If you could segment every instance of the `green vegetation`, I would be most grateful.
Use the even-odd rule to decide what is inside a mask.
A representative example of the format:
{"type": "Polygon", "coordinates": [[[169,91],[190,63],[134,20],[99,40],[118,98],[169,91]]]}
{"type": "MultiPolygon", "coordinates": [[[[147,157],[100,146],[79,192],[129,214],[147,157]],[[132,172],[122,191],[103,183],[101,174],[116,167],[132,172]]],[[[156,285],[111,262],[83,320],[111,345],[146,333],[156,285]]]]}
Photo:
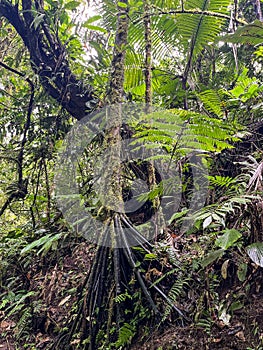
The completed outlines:
{"type": "Polygon", "coordinates": [[[25,0],[21,1],[0,0],[0,347],[12,349],[198,349],[202,346],[211,349],[263,349],[262,269],[263,265],[262,143],[263,135],[262,111],[263,81],[262,69],[263,47],[263,21],[260,1],[234,0],[149,0],[97,1],[86,3],[74,0],[25,0]],[[56,198],[58,160],[67,134],[85,118],[91,121],[95,136],[85,148],[80,160],[75,155],[78,193],[66,193],[63,198],[65,207],[77,200],[98,225],[91,228],[95,240],[89,241],[89,225],[72,210],[77,219],[69,224],[56,198]],[[108,129],[96,130],[96,113],[114,104],[114,120],[108,129]],[[101,167],[106,180],[100,187],[111,205],[107,205],[94,186],[98,172],[97,166],[105,154],[109,157],[101,167]],[[121,149],[119,145],[124,140],[140,154],[141,159],[121,162],[121,149]],[[113,210],[111,204],[123,208],[133,195],[132,190],[143,204],[132,213],[113,210]],[[147,183],[139,194],[133,184],[137,181],[147,183]],[[165,164],[159,169],[155,164],[165,164]]]}

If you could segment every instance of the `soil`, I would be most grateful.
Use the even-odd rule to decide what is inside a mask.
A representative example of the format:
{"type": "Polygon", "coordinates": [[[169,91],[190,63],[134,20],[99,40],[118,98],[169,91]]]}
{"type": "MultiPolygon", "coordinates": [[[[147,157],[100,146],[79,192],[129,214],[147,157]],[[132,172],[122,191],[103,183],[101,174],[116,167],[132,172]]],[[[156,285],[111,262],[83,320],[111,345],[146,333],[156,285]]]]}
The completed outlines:
{"type": "Polygon", "coordinates": [[[177,327],[172,325],[161,334],[155,333],[151,336],[147,342],[134,345],[129,349],[134,350],[168,350],[172,349],[177,350],[181,349],[188,350],[263,350],[263,296],[257,296],[255,295],[249,303],[238,314],[234,315],[229,325],[224,325],[222,321],[216,320],[209,333],[195,326],[181,327],[177,327]]]}
{"type": "MultiPolygon", "coordinates": [[[[86,277],[92,263],[93,251],[86,243],[81,243],[68,255],[64,256],[60,263],[50,267],[45,270],[37,271],[33,274],[34,269],[32,269],[32,276],[28,276],[29,282],[29,290],[38,292],[37,299],[30,300],[31,303],[37,302],[38,309],[31,323],[27,337],[27,344],[22,341],[17,341],[17,324],[20,320],[7,319],[0,309],[0,350],[22,350],[48,349],[56,338],[59,332],[66,324],[69,319],[69,311],[78,301],[78,291],[86,277]]],[[[261,291],[252,295],[242,308],[234,312],[228,324],[214,317],[212,328],[205,331],[204,327],[198,327],[193,325],[181,326],[172,324],[164,330],[152,332],[146,341],[141,342],[135,340],[133,344],[126,348],[130,350],[167,350],[171,349],[202,350],[263,350],[263,295],[261,291]]]]}

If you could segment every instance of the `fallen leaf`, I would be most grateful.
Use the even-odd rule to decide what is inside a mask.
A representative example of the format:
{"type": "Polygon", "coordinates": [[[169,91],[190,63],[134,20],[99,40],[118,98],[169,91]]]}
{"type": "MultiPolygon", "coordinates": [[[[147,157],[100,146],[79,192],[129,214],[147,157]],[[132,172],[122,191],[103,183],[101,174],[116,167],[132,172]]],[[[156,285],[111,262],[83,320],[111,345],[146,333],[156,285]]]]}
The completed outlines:
{"type": "Polygon", "coordinates": [[[212,339],[213,343],[220,343],[222,340],[222,338],[214,338],[212,339]]]}
{"type": "Polygon", "coordinates": [[[14,322],[10,321],[11,322],[3,321],[1,322],[0,323],[0,328],[4,329],[5,330],[10,330],[13,326],[14,328],[16,324],[14,322]]]}
{"type": "Polygon", "coordinates": [[[225,261],[224,262],[222,265],[221,270],[221,274],[224,280],[225,279],[227,278],[227,274],[228,268],[229,259],[225,261]]]}
{"type": "Polygon", "coordinates": [[[59,306],[63,306],[71,297],[71,295],[69,295],[62,300],[60,302],[58,305],[59,306]]]}
{"type": "Polygon", "coordinates": [[[241,340],[244,341],[246,341],[245,336],[243,331],[240,331],[236,333],[235,336],[241,340]]]}

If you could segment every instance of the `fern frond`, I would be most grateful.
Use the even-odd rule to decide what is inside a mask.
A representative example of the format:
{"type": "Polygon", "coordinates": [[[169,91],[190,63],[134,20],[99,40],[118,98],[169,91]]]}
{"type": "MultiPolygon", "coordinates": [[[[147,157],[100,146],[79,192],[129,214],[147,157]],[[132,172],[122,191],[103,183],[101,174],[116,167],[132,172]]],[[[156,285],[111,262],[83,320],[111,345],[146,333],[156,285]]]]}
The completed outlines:
{"type": "Polygon", "coordinates": [[[148,148],[155,148],[162,147],[167,150],[175,148],[174,151],[178,152],[178,154],[188,154],[195,150],[202,150],[206,152],[219,152],[224,149],[232,147],[229,141],[237,141],[238,139],[235,135],[236,131],[236,127],[220,119],[214,118],[195,112],[176,109],[168,110],[161,113],[159,112],[152,113],[145,117],[145,128],[137,133],[136,134],[136,144],[142,143],[141,144],[148,148]]]}
{"type": "Polygon", "coordinates": [[[206,110],[214,114],[219,117],[224,117],[223,100],[222,102],[220,91],[210,90],[206,90],[197,95],[203,103],[206,110]]]}
{"type": "Polygon", "coordinates": [[[173,306],[176,302],[178,298],[182,293],[184,287],[188,280],[182,279],[179,277],[173,285],[170,290],[168,294],[168,299],[170,302],[171,303],[167,304],[163,314],[162,321],[162,322],[165,321],[170,314],[173,308],[173,306]]]}
{"type": "Polygon", "coordinates": [[[119,333],[117,343],[116,341],[115,345],[117,349],[129,344],[131,344],[130,343],[136,332],[136,330],[134,326],[130,324],[126,323],[124,323],[124,325],[119,329],[119,333]]]}
{"type": "Polygon", "coordinates": [[[209,182],[213,185],[215,185],[221,187],[229,187],[235,184],[236,184],[236,180],[228,176],[221,176],[218,175],[214,176],[208,176],[209,182]]]}
{"type": "MultiPolygon", "coordinates": [[[[211,16],[205,16],[201,14],[200,16],[190,16],[186,14],[180,14],[177,18],[177,24],[182,41],[184,43],[185,51],[188,57],[188,64],[195,60],[198,54],[202,51],[205,46],[214,41],[219,34],[223,25],[226,21],[225,19],[211,16]]],[[[185,9],[188,10],[200,9],[202,11],[207,11],[220,13],[224,14],[228,14],[228,8],[230,4],[229,0],[218,1],[218,0],[191,0],[185,2],[185,9]]]]}
{"type": "Polygon", "coordinates": [[[29,328],[30,322],[32,318],[32,311],[30,307],[27,307],[23,312],[16,326],[17,331],[16,338],[19,339],[25,331],[29,328]]]}

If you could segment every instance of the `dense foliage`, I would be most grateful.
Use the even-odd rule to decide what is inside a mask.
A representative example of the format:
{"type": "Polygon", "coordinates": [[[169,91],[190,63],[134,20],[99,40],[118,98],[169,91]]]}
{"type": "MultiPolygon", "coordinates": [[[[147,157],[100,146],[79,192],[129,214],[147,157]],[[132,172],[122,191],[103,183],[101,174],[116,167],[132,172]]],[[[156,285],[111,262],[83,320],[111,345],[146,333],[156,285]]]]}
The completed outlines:
{"type": "MultiPolygon", "coordinates": [[[[165,0],[94,1],[87,4],[76,0],[21,1],[0,0],[0,244],[1,270],[0,329],[3,340],[15,349],[126,349],[149,340],[151,334],[161,334],[170,327],[193,327],[204,330],[212,343],[213,327],[232,329],[232,319],[249,304],[252,295],[258,297],[262,294],[263,245],[262,196],[262,94],[263,22],[260,1],[204,0],[177,1],[165,0]],[[66,135],[78,121],[110,104],[119,102],[140,107],[144,102],[147,110],[138,121],[133,121],[116,135],[116,129],[95,136],[78,163],[78,182],[82,203],[96,220],[109,223],[111,232],[120,232],[125,247],[118,249],[87,242],[81,233],[81,222],[75,221],[73,229],[63,217],[55,197],[56,160],[66,135]],[[131,196],[131,182],[135,179],[145,180],[149,188],[140,197],[145,204],[135,213],[125,215],[112,212],[102,204],[92,186],[97,158],[113,143],[125,138],[132,139],[137,148],[148,149],[148,156],[144,161],[121,169],[124,180],[113,184],[110,190],[124,202],[131,196]],[[181,183],[179,204],[150,242],[141,237],[144,231],[153,229],[147,224],[153,214],[169,202],[171,179],[162,180],[153,170],[154,161],[160,159],[175,168],[181,183]],[[138,244],[132,247],[125,243],[125,230],[129,230],[138,244]],[[201,183],[194,181],[196,169],[205,169],[201,183]],[[200,206],[191,204],[199,201],[200,186],[207,190],[200,206]],[[197,154],[198,162],[193,160],[193,154],[197,154]]],[[[262,349],[262,324],[255,318],[251,337],[246,349],[262,349]]],[[[243,326],[236,331],[242,339],[243,326]]]]}

